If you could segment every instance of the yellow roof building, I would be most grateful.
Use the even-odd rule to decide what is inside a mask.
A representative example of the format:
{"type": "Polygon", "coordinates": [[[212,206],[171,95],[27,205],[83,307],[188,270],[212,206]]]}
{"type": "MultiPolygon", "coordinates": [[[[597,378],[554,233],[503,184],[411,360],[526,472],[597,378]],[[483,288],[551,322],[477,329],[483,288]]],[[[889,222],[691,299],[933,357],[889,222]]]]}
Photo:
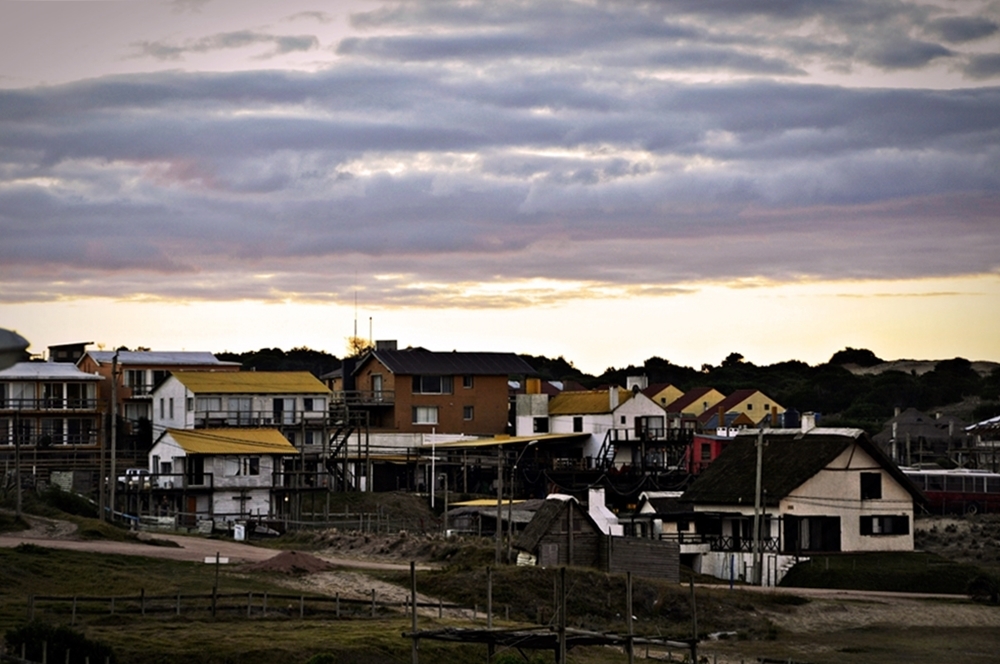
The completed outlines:
{"type": "Polygon", "coordinates": [[[309,372],[224,372],[178,371],[171,374],[191,392],[195,394],[331,394],[331,390],[309,372]]]}

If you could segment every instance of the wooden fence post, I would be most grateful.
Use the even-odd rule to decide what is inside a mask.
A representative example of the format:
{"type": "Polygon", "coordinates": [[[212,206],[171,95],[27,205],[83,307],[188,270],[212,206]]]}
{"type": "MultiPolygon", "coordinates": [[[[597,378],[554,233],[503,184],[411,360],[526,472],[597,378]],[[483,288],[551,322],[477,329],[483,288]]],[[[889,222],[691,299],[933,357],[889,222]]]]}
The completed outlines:
{"type": "Polygon", "coordinates": [[[248,592],[247,609],[247,617],[249,618],[251,615],[251,611],[252,597],[253,593],[252,592],[248,592]]]}
{"type": "Polygon", "coordinates": [[[77,597],[75,596],[73,597],[72,606],[71,621],[71,625],[75,625],[77,609],[77,597]]]}
{"type": "Polygon", "coordinates": [[[141,615],[145,616],[145,607],[146,609],[145,600],[145,589],[141,587],[140,594],[140,599],[141,615]]]}
{"type": "Polygon", "coordinates": [[[181,612],[181,595],[178,591],[176,599],[176,615],[180,616],[181,612]]]}
{"type": "Polygon", "coordinates": [[[304,596],[300,594],[299,609],[299,617],[300,619],[304,618],[304,596]]]}
{"type": "Polygon", "coordinates": [[[371,617],[374,618],[376,614],[376,590],[373,588],[371,591],[371,598],[372,596],[371,605],[371,617]]]}

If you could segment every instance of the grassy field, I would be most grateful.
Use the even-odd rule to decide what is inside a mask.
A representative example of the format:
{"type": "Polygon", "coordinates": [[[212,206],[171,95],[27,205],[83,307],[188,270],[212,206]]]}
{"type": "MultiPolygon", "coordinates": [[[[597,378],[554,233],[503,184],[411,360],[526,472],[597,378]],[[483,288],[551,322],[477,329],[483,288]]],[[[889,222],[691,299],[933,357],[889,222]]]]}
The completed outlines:
{"type": "MultiPolygon", "coordinates": [[[[993,662],[1000,651],[1000,607],[975,605],[961,596],[946,601],[912,600],[902,606],[875,601],[827,599],[792,593],[750,592],[723,586],[697,588],[697,621],[702,653],[712,661],[732,663],[763,657],[819,664],[913,662],[993,662]]],[[[201,611],[124,613],[137,604],[121,600],[113,616],[106,605],[80,604],[74,629],[113,648],[120,664],[145,662],[305,664],[311,658],[328,653],[332,662],[410,662],[409,620],[399,613],[383,611],[375,619],[356,615],[339,619],[309,615],[300,620],[291,603],[284,615],[276,602],[266,617],[229,607],[213,618],[202,600],[201,611]]],[[[26,624],[30,595],[92,596],[183,595],[209,594],[215,583],[215,566],[141,557],[102,555],[27,546],[0,550],[0,633],[26,624]]],[[[929,553],[820,557],[794,571],[789,581],[802,586],[960,593],[976,566],[978,550],[962,562],[929,553]]],[[[479,628],[486,603],[486,567],[492,564],[493,542],[409,536],[401,539],[446,567],[417,573],[420,592],[463,606],[479,606],[479,628]]],[[[556,570],[501,566],[493,570],[493,604],[498,615],[510,612],[511,624],[496,619],[497,625],[552,623],[556,570]]],[[[625,578],[588,570],[568,569],[569,626],[590,630],[625,632],[625,578]]],[[[692,627],[692,605],[686,581],[680,585],[636,578],[633,591],[634,628],[638,634],[677,639],[689,638],[692,627]]],[[[409,555],[364,534],[324,533],[290,535],[271,544],[300,550],[345,545],[359,555],[383,551],[409,555]]],[[[283,577],[223,566],[219,579],[220,593],[289,594],[283,577]]],[[[420,647],[421,662],[485,662],[486,646],[423,642],[420,647]]],[[[128,539],[133,534],[81,515],[67,516],[48,502],[31,506],[51,517],[72,518],[85,538],[128,539]]],[[[626,662],[624,654],[606,647],[571,650],[570,663],[626,662]]],[[[35,615],[43,621],[66,625],[72,621],[71,604],[39,603],[35,615]]],[[[983,545],[993,536],[979,521],[968,526],[966,539],[983,545]]],[[[408,572],[372,572],[383,580],[409,588],[408,572]]],[[[425,616],[419,626],[425,629],[471,623],[425,616]]],[[[0,529],[18,529],[25,525],[0,513],[0,529]]],[[[553,662],[552,653],[527,653],[533,663],[553,662]]],[[[413,507],[408,518],[419,524],[424,515],[413,507]]],[[[348,509],[369,509],[352,503],[348,509]]]]}

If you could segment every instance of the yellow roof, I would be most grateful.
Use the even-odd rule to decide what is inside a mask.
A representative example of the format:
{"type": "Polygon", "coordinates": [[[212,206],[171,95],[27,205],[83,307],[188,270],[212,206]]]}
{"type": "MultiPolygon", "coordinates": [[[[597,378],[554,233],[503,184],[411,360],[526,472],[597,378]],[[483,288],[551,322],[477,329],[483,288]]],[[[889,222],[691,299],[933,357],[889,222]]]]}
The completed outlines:
{"type": "MultiPolygon", "coordinates": [[[[497,504],[497,499],[493,498],[489,498],[487,499],[474,499],[465,501],[449,503],[451,507],[467,507],[471,506],[486,507],[493,506],[494,508],[497,504]]],[[[506,498],[502,500],[502,505],[506,508],[507,505],[518,505],[527,501],[520,499],[516,499],[512,501],[506,498]]]]}
{"type": "Polygon", "coordinates": [[[167,433],[189,454],[275,454],[290,455],[300,453],[277,429],[252,429],[228,428],[226,429],[200,429],[196,430],[178,429],[167,429],[167,433]]]}
{"type": "MultiPolygon", "coordinates": [[[[594,391],[565,391],[553,397],[549,403],[549,415],[603,414],[611,412],[609,390],[596,390],[594,391]]],[[[631,398],[632,392],[619,387],[619,404],[631,398]]]]}
{"type": "MultiPolygon", "coordinates": [[[[589,437],[591,433],[582,433],[537,434],[528,436],[502,436],[472,440],[458,441],[435,444],[436,449],[449,448],[469,449],[487,447],[501,447],[507,445],[525,444],[533,441],[538,443],[584,437],[589,437]]],[[[426,453],[432,447],[428,442],[422,446],[426,453]]]]}
{"type": "Polygon", "coordinates": [[[332,392],[310,372],[225,372],[177,371],[172,374],[186,387],[195,394],[329,394],[332,392]]]}

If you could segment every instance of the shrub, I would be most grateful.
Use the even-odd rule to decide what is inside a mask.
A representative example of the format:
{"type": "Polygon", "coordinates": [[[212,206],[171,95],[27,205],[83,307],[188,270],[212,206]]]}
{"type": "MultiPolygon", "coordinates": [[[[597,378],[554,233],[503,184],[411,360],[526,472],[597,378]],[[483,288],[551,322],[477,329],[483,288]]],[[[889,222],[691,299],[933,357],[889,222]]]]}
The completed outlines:
{"type": "Polygon", "coordinates": [[[1000,603],[1000,579],[989,575],[984,574],[976,577],[970,581],[967,588],[967,592],[974,601],[996,604],[1000,603]]]}
{"type": "Polygon", "coordinates": [[[26,624],[18,629],[8,630],[4,636],[9,651],[20,654],[23,645],[25,652],[25,658],[32,661],[43,661],[43,644],[44,642],[48,661],[57,661],[67,651],[71,653],[73,661],[88,659],[93,662],[107,661],[114,664],[116,660],[113,650],[106,644],[89,639],[82,634],[67,627],[55,626],[35,621],[26,624]]]}

